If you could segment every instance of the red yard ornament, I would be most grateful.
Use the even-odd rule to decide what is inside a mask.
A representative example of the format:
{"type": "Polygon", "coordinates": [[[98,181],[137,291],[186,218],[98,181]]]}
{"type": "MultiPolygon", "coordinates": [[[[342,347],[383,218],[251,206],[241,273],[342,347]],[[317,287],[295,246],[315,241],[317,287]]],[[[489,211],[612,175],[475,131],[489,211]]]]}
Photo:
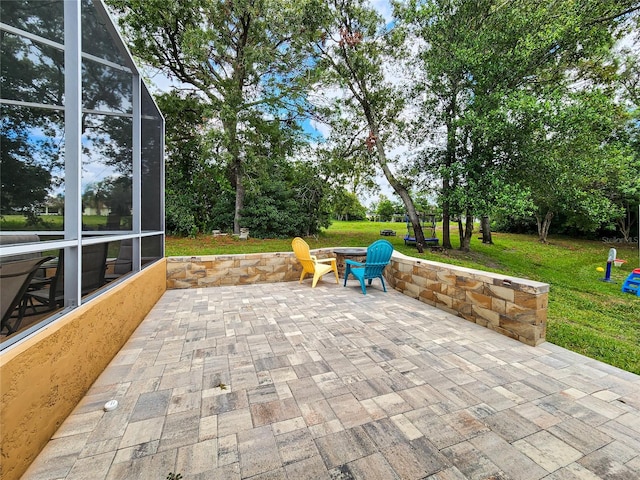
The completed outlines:
{"type": "Polygon", "coordinates": [[[348,29],[343,27],[340,31],[341,38],[339,42],[340,46],[348,45],[350,47],[354,47],[362,42],[362,37],[363,39],[362,33],[358,32],[350,33],[348,29]]]}
{"type": "Polygon", "coordinates": [[[376,143],[377,139],[377,137],[370,130],[369,135],[365,141],[368,151],[371,152],[376,143]]]}

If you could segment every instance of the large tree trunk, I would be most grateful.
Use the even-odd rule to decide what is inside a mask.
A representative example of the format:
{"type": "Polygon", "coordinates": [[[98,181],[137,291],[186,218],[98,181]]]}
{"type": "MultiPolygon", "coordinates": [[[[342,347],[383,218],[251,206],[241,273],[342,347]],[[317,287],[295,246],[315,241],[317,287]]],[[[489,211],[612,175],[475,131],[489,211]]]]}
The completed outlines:
{"type": "Polygon", "coordinates": [[[446,249],[451,249],[452,247],[450,235],[450,214],[449,203],[446,197],[448,193],[448,179],[443,179],[443,197],[444,199],[442,205],[443,227],[443,235],[442,246],[446,249]]]}
{"type": "Polygon", "coordinates": [[[554,213],[548,210],[543,219],[540,214],[536,214],[536,218],[539,238],[539,242],[545,243],[547,242],[547,238],[551,221],[554,215],[554,213]]]}
{"type": "Polygon", "coordinates": [[[460,245],[459,250],[467,252],[470,250],[470,244],[473,233],[473,215],[468,212],[466,216],[465,224],[463,226],[462,217],[458,217],[458,225],[460,245]]]}
{"type": "Polygon", "coordinates": [[[343,57],[349,66],[353,80],[347,84],[362,108],[370,131],[369,140],[369,148],[374,147],[378,163],[389,183],[396,193],[402,200],[407,212],[407,214],[413,226],[416,240],[416,247],[419,253],[423,253],[425,241],[422,226],[413,202],[406,187],[397,179],[389,168],[386,155],[378,127],[377,114],[373,109],[370,101],[370,97],[365,84],[361,82],[350,63],[346,50],[343,49],[343,57]]]}
{"type": "Polygon", "coordinates": [[[466,227],[464,233],[463,240],[461,243],[460,250],[467,252],[470,250],[470,243],[472,238],[474,227],[474,218],[473,213],[467,212],[466,221],[466,227]]]}
{"type": "Polygon", "coordinates": [[[414,228],[414,232],[416,240],[416,246],[419,253],[423,253],[425,241],[422,226],[413,202],[406,187],[400,183],[388,166],[386,154],[383,146],[378,127],[379,123],[377,119],[378,114],[373,108],[370,100],[371,96],[367,90],[366,81],[365,83],[355,67],[352,65],[346,49],[343,44],[342,50],[342,54],[349,70],[350,81],[347,82],[347,85],[362,108],[370,131],[369,140],[373,143],[369,143],[370,148],[374,145],[377,156],[378,163],[389,183],[394,190],[401,198],[407,211],[407,214],[414,228]]]}
{"type": "Polygon", "coordinates": [[[625,242],[630,244],[631,240],[631,232],[634,222],[631,211],[631,206],[627,203],[625,206],[625,214],[617,220],[618,229],[623,236],[625,242]]]}
{"type": "Polygon", "coordinates": [[[484,216],[481,218],[482,244],[493,244],[490,224],[490,220],[489,216],[484,216]]]}
{"type": "Polygon", "coordinates": [[[235,198],[234,219],[234,234],[240,234],[241,222],[241,211],[244,205],[245,190],[243,181],[242,164],[239,159],[235,162],[234,169],[235,186],[236,192],[235,198]]]}
{"type": "Polygon", "coordinates": [[[447,143],[444,164],[445,169],[442,180],[443,216],[443,236],[442,247],[448,249],[452,249],[450,234],[450,204],[448,198],[451,191],[451,186],[450,167],[454,164],[456,157],[455,151],[456,149],[456,135],[455,128],[453,124],[453,120],[457,114],[457,105],[456,101],[457,93],[457,89],[454,89],[447,108],[445,121],[447,132],[447,143]]]}
{"type": "Polygon", "coordinates": [[[388,167],[386,160],[386,156],[383,147],[376,141],[380,165],[385,175],[385,176],[394,190],[400,197],[403,201],[404,205],[407,210],[407,214],[413,227],[416,240],[416,247],[419,253],[423,253],[425,244],[424,235],[418,214],[415,208],[413,201],[410,196],[408,191],[395,177],[388,167]]]}
{"type": "Polygon", "coordinates": [[[235,201],[233,227],[233,233],[239,236],[241,224],[241,211],[244,206],[245,189],[244,186],[244,167],[238,144],[237,131],[237,115],[230,114],[223,122],[223,126],[226,136],[227,148],[230,158],[230,169],[231,183],[235,190],[235,201]]]}
{"type": "Polygon", "coordinates": [[[394,190],[401,198],[406,209],[410,221],[413,226],[416,242],[416,247],[419,253],[423,253],[425,244],[424,235],[418,214],[412,199],[406,187],[398,181],[388,166],[385,149],[380,140],[379,133],[371,112],[370,106],[363,99],[363,106],[370,130],[371,136],[375,142],[375,147],[379,164],[385,176],[394,190]]]}

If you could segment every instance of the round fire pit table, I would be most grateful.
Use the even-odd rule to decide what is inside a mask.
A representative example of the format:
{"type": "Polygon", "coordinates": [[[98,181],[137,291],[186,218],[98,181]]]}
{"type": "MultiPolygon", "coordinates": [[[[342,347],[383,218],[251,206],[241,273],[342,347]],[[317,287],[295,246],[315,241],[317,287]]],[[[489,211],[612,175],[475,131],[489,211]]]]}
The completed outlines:
{"type": "Polygon", "coordinates": [[[366,259],[367,248],[337,248],[332,251],[336,256],[337,265],[338,273],[341,278],[345,278],[344,277],[346,266],[345,260],[348,259],[364,263],[366,259]]]}

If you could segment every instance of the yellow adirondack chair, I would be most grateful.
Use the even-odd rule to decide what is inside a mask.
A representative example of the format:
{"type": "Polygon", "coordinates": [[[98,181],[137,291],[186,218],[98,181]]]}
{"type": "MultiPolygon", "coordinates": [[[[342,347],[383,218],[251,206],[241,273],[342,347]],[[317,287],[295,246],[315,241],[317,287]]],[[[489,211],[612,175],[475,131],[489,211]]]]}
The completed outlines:
{"type": "Polygon", "coordinates": [[[313,274],[312,288],[315,287],[320,278],[327,273],[333,271],[336,279],[336,283],[339,283],[336,259],[334,258],[318,259],[315,255],[311,255],[309,245],[301,237],[295,237],[292,242],[292,246],[295,256],[301,264],[303,269],[301,274],[299,283],[301,283],[307,273],[313,274]]]}

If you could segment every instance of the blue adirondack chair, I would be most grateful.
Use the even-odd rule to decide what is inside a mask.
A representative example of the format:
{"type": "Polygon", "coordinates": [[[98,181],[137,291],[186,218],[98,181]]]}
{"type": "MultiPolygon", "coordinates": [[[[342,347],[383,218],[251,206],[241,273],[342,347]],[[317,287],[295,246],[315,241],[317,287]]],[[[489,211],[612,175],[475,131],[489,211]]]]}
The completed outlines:
{"type": "Polygon", "coordinates": [[[370,286],[374,278],[380,278],[383,289],[386,293],[386,288],[383,276],[383,270],[389,262],[393,251],[393,247],[391,243],[386,240],[381,240],[376,241],[367,248],[367,251],[365,263],[347,259],[345,262],[346,267],[344,284],[345,288],[349,274],[351,274],[360,281],[362,292],[366,295],[365,279],[370,286]]]}

